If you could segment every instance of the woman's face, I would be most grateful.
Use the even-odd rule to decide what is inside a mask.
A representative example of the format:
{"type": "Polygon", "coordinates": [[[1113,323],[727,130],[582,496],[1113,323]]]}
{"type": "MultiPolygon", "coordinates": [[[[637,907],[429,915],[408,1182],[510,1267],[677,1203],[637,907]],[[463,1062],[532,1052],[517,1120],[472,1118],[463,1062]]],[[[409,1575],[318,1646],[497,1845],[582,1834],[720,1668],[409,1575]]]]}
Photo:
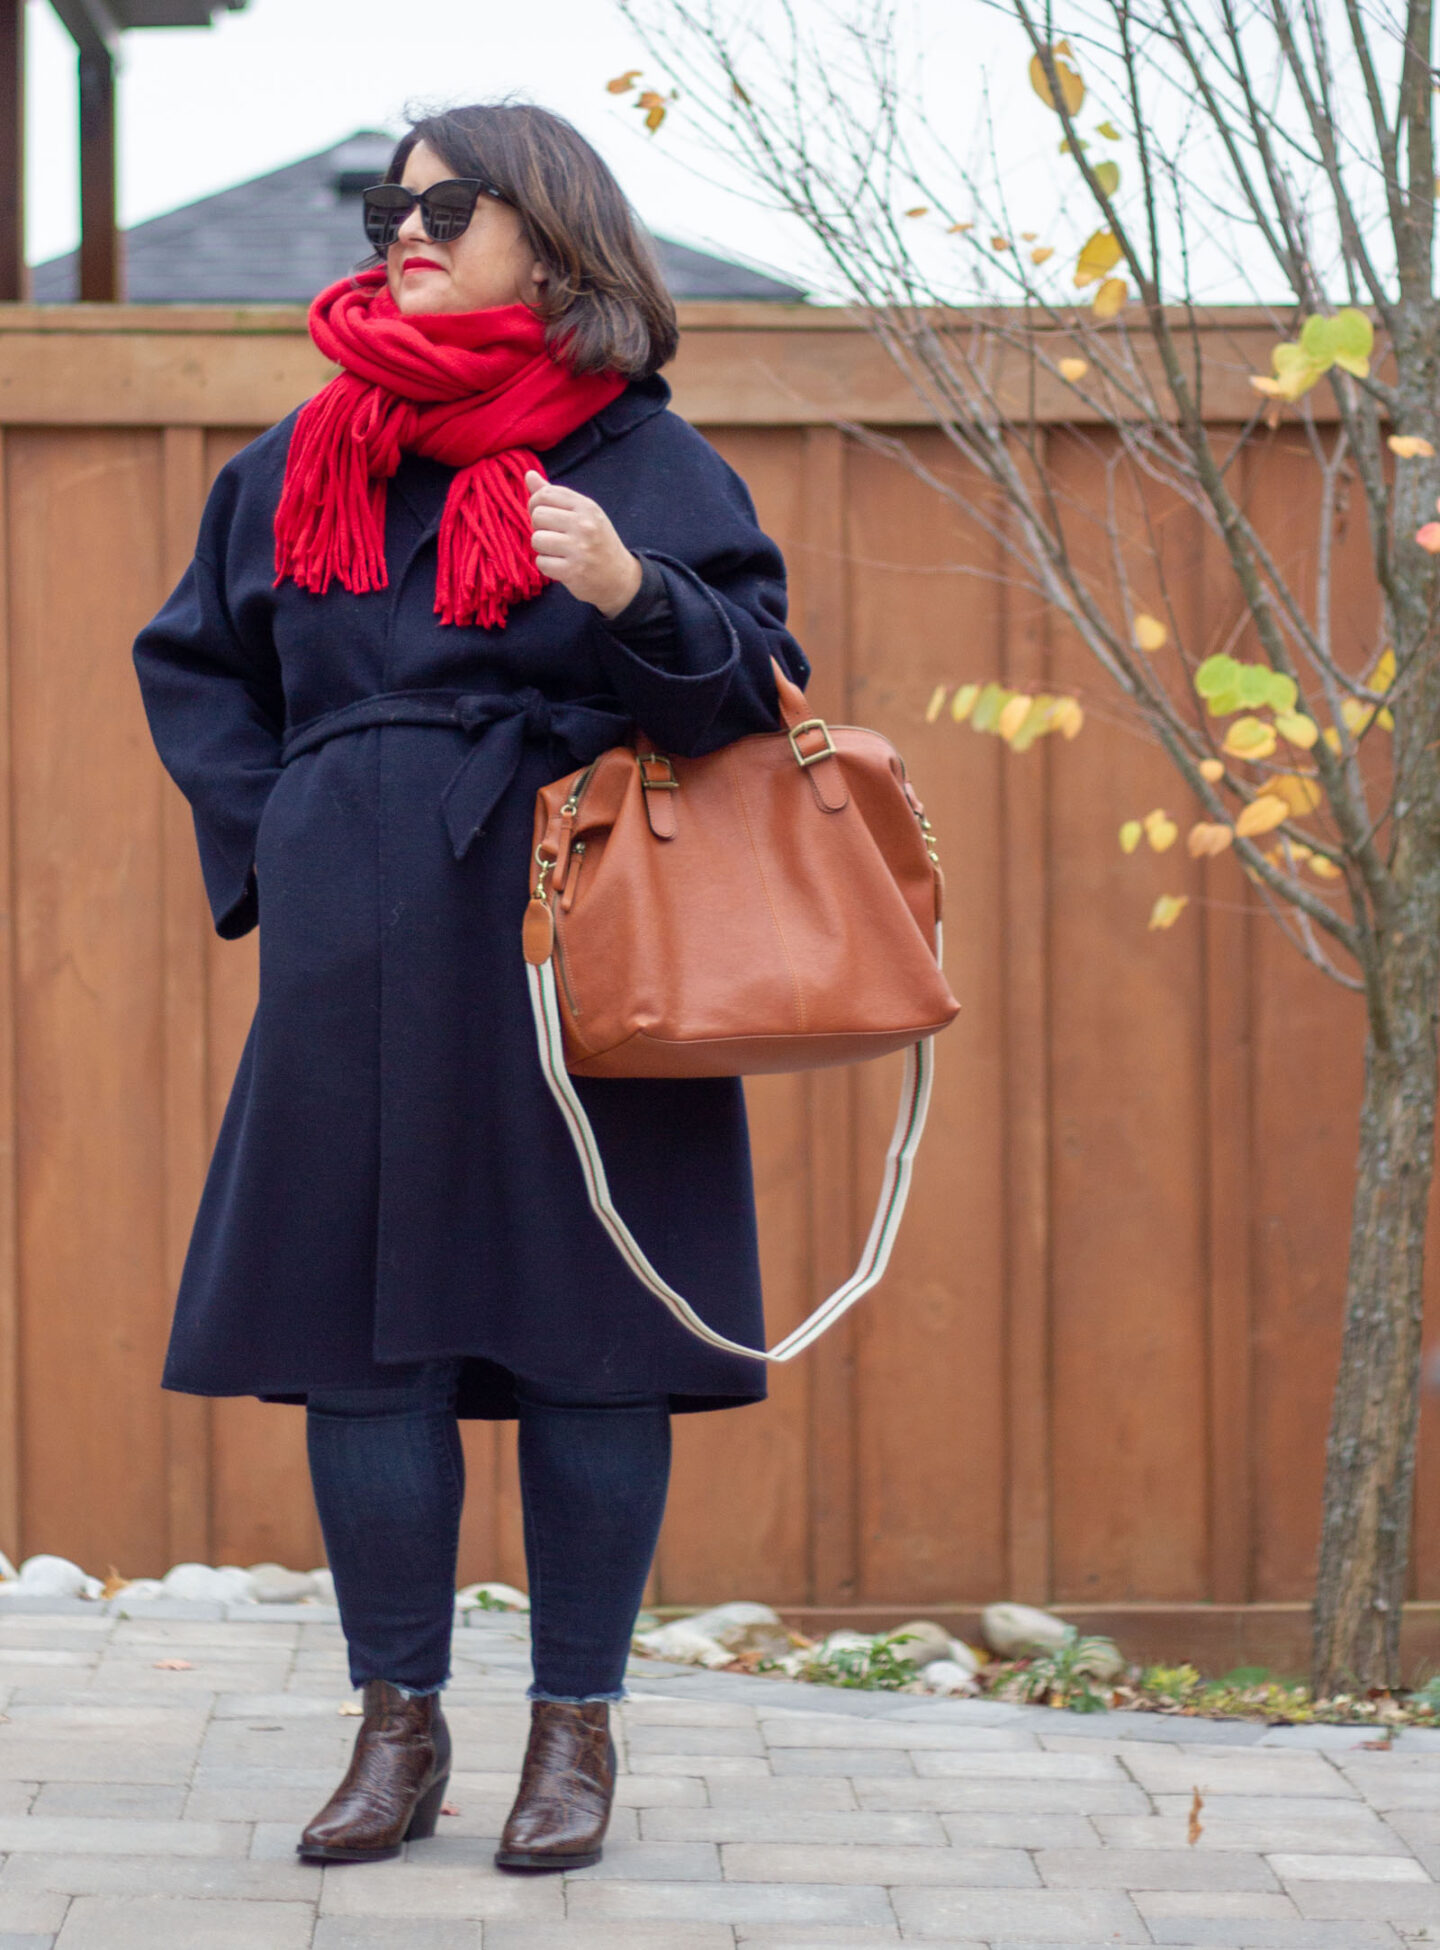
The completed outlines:
{"type": "MultiPolygon", "coordinates": [[[[519,214],[510,206],[482,193],[466,230],[450,243],[435,242],[425,234],[418,208],[410,211],[385,257],[389,289],[401,314],[472,311],[534,300],[546,273],[525,243],[519,214]]],[[[417,193],[456,174],[422,139],[410,152],[400,182],[417,193]]]]}

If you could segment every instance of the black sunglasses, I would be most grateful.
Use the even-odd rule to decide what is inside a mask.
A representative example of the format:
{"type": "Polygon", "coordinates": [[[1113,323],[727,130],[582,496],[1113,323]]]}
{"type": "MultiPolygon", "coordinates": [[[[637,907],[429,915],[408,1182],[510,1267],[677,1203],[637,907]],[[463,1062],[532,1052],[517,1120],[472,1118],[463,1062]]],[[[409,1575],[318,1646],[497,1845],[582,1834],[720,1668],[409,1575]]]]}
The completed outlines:
{"type": "Polygon", "coordinates": [[[498,187],[482,179],[447,179],[417,193],[395,183],[383,183],[363,189],[362,198],[365,233],[372,248],[381,253],[391,247],[410,212],[418,206],[425,234],[434,242],[449,242],[460,236],[470,223],[478,197],[483,194],[501,201],[509,201],[498,187]]]}

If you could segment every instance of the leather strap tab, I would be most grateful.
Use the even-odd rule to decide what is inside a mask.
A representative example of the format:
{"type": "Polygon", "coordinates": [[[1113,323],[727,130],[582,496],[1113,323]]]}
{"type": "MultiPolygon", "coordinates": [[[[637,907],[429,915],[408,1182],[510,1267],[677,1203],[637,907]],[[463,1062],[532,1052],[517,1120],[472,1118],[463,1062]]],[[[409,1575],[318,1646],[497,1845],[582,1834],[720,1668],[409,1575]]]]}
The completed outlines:
{"type": "Polygon", "coordinates": [[[648,823],[655,837],[662,840],[674,839],[678,830],[675,802],[680,789],[671,760],[666,756],[653,750],[639,750],[636,755],[648,823]]]}

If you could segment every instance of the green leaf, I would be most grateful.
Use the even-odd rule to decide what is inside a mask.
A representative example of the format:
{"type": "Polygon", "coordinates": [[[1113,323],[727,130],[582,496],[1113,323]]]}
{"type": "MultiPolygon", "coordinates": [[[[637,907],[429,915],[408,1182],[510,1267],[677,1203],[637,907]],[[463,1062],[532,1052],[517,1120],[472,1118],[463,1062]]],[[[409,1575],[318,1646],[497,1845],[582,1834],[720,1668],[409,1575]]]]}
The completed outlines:
{"type": "Polygon", "coordinates": [[[1119,165],[1112,160],[1104,160],[1095,165],[1094,173],[1099,186],[1107,197],[1113,198],[1119,184],[1120,176],[1119,165]]]}
{"type": "Polygon", "coordinates": [[[1267,666],[1259,664],[1247,664],[1241,666],[1238,683],[1236,689],[1243,705],[1250,709],[1268,703],[1272,673],[1267,666]]]}
{"type": "Polygon", "coordinates": [[[1096,133],[1108,140],[1117,141],[1121,139],[1120,131],[1115,127],[1113,123],[1107,120],[1098,125],[1096,133]]]}
{"type": "Polygon", "coordinates": [[[978,732],[992,731],[1010,695],[1004,687],[992,681],[983,688],[971,714],[970,721],[972,728],[978,732]]]}
{"type": "Polygon", "coordinates": [[[1268,702],[1273,710],[1281,714],[1293,713],[1298,702],[1298,688],[1293,678],[1283,673],[1271,671],[1268,675],[1267,696],[1261,701],[1268,702]]]}
{"type": "Polygon", "coordinates": [[[1240,665],[1234,658],[1222,653],[1217,653],[1204,660],[1195,671],[1194,687],[1201,697],[1209,698],[1234,689],[1239,677],[1240,665]]]}
{"type": "Polygon", "coordinates": [[[1233,689],[1210,697],[1206,701],[1208,714],[1217,717],[1229,715],[1243,708],[1243,703],[1237,691],[1233,689]]]}
{"type": "Polygon", "coordinates": [[[1336,364],[1359,377],[1367,375],[1374,344],[1374,328],[1369,318],[1357,308],[1347,307],[1331,316],[1315,315],[1306,320],[1300,336],[1300,351],[1324,371],[1336,364]]]}

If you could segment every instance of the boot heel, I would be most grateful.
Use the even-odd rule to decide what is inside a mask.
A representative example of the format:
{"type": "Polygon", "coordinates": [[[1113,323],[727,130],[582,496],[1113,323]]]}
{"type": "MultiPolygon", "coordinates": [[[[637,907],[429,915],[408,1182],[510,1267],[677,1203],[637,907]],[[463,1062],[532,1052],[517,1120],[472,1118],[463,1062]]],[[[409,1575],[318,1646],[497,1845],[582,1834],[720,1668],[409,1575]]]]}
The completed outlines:
{"type": "Polygon", "coordinates": [[[434,1837],[438,1820],[444,1803],[449,1777],[448,1772],[430,1788],[417,1804],[403,1838],[408,1842],[434,1837]]]}

